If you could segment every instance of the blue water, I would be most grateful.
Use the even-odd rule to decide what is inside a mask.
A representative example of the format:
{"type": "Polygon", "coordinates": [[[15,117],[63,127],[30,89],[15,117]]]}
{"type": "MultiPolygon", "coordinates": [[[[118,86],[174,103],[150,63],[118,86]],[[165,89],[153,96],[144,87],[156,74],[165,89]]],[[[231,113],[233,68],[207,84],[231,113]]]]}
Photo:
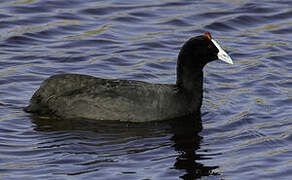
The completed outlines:
{"type": "Polygon", "coordinates": [[[292,179],[292,153],[292,35],[291,12],[292,2],[288,0],[275,1],[271,0],[255,1],[248,0],[194,1],[165,0],[161,1],[147,0],[134,1],[52,0],[1,0],[0,5],[0,177],[6,179],[153,179],[292,179]],[[43,80],[52,75],[62,73],[81,73],[106,78],[134,79],[155,83],[174,83],[176,78],[175,70],[177,53],[182,45],[189,37],[200,35],[207,31],[211,32],[213,37],[228,51],[235,64],[231,65],[216,61],[207,65],[204,70],[204,96],[201,114],[191,119],[181,119],[171,122],[133,124],[129,123],[89,122],[74,122],[55,119],[44,119],[25,113],[22,109],[43,80]]]}

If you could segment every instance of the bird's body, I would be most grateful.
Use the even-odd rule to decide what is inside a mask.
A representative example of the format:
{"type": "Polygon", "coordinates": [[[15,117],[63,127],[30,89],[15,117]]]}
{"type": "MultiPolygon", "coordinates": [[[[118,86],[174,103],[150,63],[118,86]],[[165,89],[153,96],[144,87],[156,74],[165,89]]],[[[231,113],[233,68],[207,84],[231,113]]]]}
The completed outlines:
{"type": "Polygon", "coordinates": [[[34,95],[31,102],[30,111],[41,110],[38,114],[52,114],[59,117],[67,119],[74,118],[99,119],[102,120],[114,120],[138,122],[144,122],[153,120],[153,116],[156,116],[155,120],[160,120],[173,118],[189,114],[200,108],[201,103],[194,103],[193,101],[201,102],[201,96],[195,96],[195,99],[191,99],[191,95],[185,94],[174,84],[154,84],[140,81],[128,80],[121,80],[103,79],[85,75],[73,74],[62,74],[53,76],[44,81],[41,86],[34,95]],[[192,106],[192,104],[196,104],[197,106],[192,106]]]}
{"type": "Polygon", "coordinates": [[[73,74],[62,74],[52,76],[45,80],[40,87],[31,98],[30,105],[25,108],[25,111],[44,115],[53,115],[65,119],[77,118],[79,119],[110,120],[115,120],[137,122],[143,122],[168,119],[174,118],[191,114],[199,111],[202,103],[203,69],[204,65],[211,61],[216,60],[222,51],[226,62],[232,61],[228,55],[224,52],[219,45],[214,45],[213,40],[210,35],[206,33],[205,35],[192,38],[184,44],[178,57],[177,70],[177,82],[174,84],[154,84],[140,81],[130,80],[123,80],[103,79],[85,75],[73,74]]]}

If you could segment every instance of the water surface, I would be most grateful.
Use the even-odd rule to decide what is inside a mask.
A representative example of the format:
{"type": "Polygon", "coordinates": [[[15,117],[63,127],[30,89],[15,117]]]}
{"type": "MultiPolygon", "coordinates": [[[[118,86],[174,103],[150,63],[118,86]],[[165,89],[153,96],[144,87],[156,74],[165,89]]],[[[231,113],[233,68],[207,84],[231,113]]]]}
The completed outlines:
{"type": "Polygon", "coordinates": [[[0,166],[0,177],[8,179],[157,179],[268,179],[291,179],[292,155],[292,90],[291,1],[280,0],[248,1],[250,0],[193,1],[165,0],[161,1],[145,0],[138,1],[48,0],[1,0],[0,5],[0,166]],[[52,75],[62,73],[81,73],[106,78],[136,79],[154,83],[174,83],[176,78],[175,71],[177,55],[182,44],[190,37],[200,35],[208,30],[219,41],[232,57],[235,64],[229,65],[216,61],[205,66],[204,93],[203,105],[200,115],[165,122],[140,124],[109,122],[62,121],[54,119],[44,119],[24,113],[22,109],[43,80],[52,75]]]}

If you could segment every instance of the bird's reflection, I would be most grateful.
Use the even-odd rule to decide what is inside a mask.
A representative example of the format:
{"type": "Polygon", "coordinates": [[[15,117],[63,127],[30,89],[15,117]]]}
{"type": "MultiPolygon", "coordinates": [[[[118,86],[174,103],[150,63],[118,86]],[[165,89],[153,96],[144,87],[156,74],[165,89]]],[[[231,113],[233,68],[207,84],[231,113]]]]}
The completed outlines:
{"type": "Polygon", "coordinates": [[[180,178],[185,179],[195,179],[200,178],[204,176],[215,175],[220,175],[212,171],[219,166],[205,166],[197,161],[203,159],[202,155],[196,153],[199,148],[200,150],[200,145],[202,138],[199,134],[202,131],[201,114],[197,113],[190,116],[185,117],[174,120],[171,124],[171,130],[173,134],[171,139],[174,143],[173,148],[180,154],[176,159],[174,166],[177,169],[185,170],[186,173],[180,178]]]}
{"type": "Polygon", "coordinates": [[[172,145],[174,149],[178,154],[175,160],[174,168],[186,172],[179,178],[184,179],[195,179],[206,176],[213,175],[218,175],[213,170],[219,167],[215,166],[205,166],[204,164],[197,162],[204,159],[203,155],[198,154],[196,151],[200,149],[200,145],[202,138],[199,134],[202,129],[201,115],[198,113],[191,116],[184,117],[166,121],[151,123],[129,123],[101,121],[97,122],[85,120],[70,120],[48,119],[41,119],[38,117],[33,117],[32,120],[35,125],[35,131],[50,131],[48,132],[60,131],[65,132],[74,130],[83,131],[89,131],[95,135],[93,136],[113,135],[114,134],[116,138],[122,138],[135,136],[141,139],[148,137],[160,137],[171,136],[172,145]]]}

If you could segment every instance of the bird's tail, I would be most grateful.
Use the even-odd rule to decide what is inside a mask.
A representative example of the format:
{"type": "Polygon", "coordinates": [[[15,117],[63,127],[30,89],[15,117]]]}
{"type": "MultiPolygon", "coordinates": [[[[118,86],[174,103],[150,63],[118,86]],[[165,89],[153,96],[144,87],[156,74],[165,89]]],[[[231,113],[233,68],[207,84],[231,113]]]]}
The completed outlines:
{"type": "Polygon", "coordinates": [[[37,112],[37,107],[36,109],[35,105],[31,104],[23,108],[24,111],[28,113],[32,113],[37,112]]]}

